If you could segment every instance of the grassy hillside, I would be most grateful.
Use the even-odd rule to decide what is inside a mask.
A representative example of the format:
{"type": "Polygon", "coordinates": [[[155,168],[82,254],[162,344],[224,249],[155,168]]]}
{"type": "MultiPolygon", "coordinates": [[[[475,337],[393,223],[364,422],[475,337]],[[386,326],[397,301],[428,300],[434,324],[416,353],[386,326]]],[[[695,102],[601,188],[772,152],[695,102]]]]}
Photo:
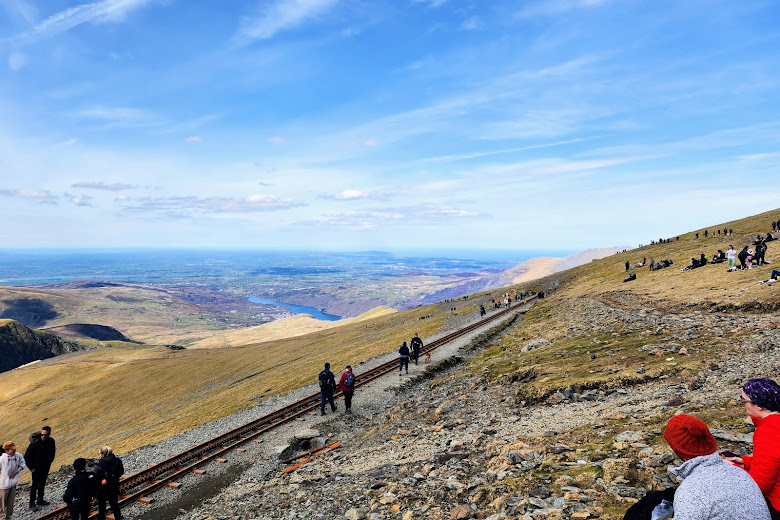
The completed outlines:
{"type": "Polygon", "coordinates": [[[459,306],[457,313],[476,311],[466,299],[457,304],[449,303],[390,313],[376,312],[344,325],[298,337],[261,343],[256,340],[234,348],[171,350],[167,348],[128,344],[41,362],[0,375],[0,421],[3,437],[23,444],[28,435],[46,423],[52,426],[58,442],[56,466],[93,451],[108,442],[120,453],[228,415],[270,396],[288,392],[314,382],[325,360],[337,370],[378,354],[395,351],[400,343],[418,332],[424,338],[441,330],[453,314],[449,307],[459,306]],[[419,316],[435,314],[432,318],[418,321],[419,316]]]}

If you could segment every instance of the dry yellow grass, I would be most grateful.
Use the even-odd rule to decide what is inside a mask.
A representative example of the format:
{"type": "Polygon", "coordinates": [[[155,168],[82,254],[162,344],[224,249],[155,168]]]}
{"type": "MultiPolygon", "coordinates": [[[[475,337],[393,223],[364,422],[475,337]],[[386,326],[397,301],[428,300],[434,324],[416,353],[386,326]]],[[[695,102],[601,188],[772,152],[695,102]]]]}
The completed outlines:
{"type": "Polygon", "coordinates": [[[410,339],[415,331],[426,337],[438,332],[447,319],[447,312],[429,307],[421,307],[401,312],[376,311],[346,324],[302,336],[267,342],[252,342],[240,347],[175,351],[162,347],[127,346],[103,349],[45,361],[0,374],[0,422],[3,439],[13,439],[24,447],[28,435],[46,423],[51,425],[58,442],[57,466],[78,456],[91,455],[100,446],[109,442],[120,453],[160,440],[176,433],[228,415],[271,395],[282,394],[314,382],[325,360],[337,370],[378,354],[395,351],[401,341],[410,339]],[[435,313],[435,317],[418,322],[418,316],[435,313]]]}
{"type": "Polygon", "coordinates": [[[216,331],[211,333],[210,337],[194,341],[188,345],[188,348],[217,348],[232,347],[261,342],[277,340],[305,335],[311,333],[377,318],[398,311],[385,307],[378,307],[357,317],[334,321],[318,320],[308,315],[296,315],[261,325],[232,331],[216,331]]]}

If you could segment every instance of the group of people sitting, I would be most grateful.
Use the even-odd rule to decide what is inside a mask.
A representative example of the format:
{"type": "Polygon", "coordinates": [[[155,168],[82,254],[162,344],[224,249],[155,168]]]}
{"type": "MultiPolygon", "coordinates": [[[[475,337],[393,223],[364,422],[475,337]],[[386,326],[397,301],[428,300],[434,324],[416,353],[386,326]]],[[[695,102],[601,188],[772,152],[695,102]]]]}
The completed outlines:
{"type": "Polygon", "coordinates": [[[704,253],[701,253],[700,258],[691,257],[691,264],[681,269],[681,271],[685,271],[695,269],[703,266],[708,264],[710,260],[706,257],[704,253]]]}
{"type": "Polygon", "coordinates": [[[652,271],[661,269],[669,267],[675,263],[670,259],[655,261],[655,259],[651,257],[650,262],[650,270],[652,271]]]}
{"type": "Polygon", "coordinates": [[[676,415],[669,420],[663,433],[664,438],[674,453],[684,462],[670,470],[683,480],[677,488],[651,492],[627,511],[624,520],[643,518],[684,520],[780,520],[780,387],[772,379],[753,379],[742,387],[741,398],[747,413],[756,427],[753,439],[753,456],[739,455],[727,451],[719,452],[717,442],[704,422],[694,416],[683,414],[676,415]]]}

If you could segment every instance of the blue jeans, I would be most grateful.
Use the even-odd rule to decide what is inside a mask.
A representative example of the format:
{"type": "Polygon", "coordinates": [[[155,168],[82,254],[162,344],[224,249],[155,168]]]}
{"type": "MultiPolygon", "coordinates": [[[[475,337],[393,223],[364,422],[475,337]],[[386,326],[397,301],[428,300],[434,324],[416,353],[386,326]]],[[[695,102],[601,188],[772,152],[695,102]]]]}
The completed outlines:
{"type": "Polygon", "coordinates": [[[321,388],[321,403],[320,407],[322,413],[324,413],[326,400],[329,402],[332,411],[336,411],[336,407],[334,403],[333,394],[333,389],[329,388],[321,388]]]}

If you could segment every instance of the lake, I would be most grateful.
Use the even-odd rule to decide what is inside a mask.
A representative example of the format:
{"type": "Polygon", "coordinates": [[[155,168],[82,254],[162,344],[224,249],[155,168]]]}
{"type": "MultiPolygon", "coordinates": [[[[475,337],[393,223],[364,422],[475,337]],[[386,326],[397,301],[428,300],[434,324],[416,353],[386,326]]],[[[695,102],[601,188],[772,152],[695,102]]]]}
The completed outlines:
{"type": "Polygon", "coordinates": [[[313,307],[278,302],[264,298],[258,297],[253,295],[248,298],[251,302],[256,303],[270,305],[288,309],[295,314],[307,314],[319,320],[332,321],[338,321],[342,317],[325,313],[313,307]]]}

